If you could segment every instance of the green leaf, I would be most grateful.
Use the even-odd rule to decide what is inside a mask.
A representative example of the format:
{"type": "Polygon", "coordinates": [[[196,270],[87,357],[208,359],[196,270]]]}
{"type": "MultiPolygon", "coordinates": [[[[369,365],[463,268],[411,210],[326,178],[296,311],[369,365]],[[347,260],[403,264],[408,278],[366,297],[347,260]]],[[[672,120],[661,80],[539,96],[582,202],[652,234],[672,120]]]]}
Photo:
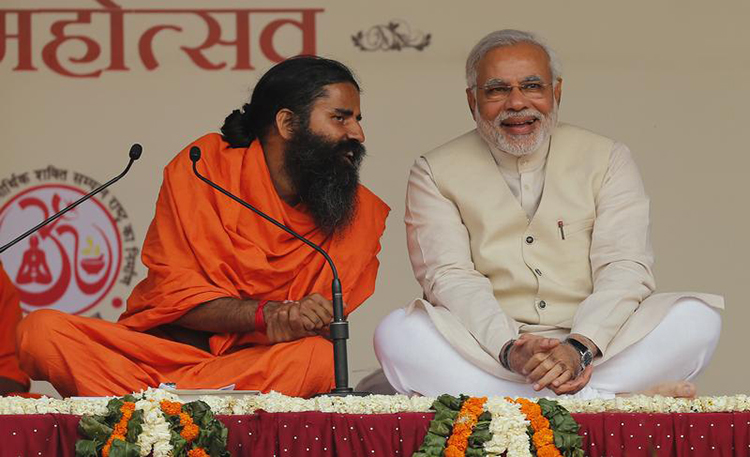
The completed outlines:
{"type": "Polygon", "coordinates": [[[97,457],[98,453],[98,442],[91,440],[77,440],[75,447],[75,457],[97,457]]]}
{"type": "Polygon", "coordinates": [[[183,452],[186,454],[188,448],[187,447],[188,444],[186,440],[180,436],[178,432],[174,430],[171,430],[171,437],[170,442],[173,447],[173,455],[176,456],[184,455],[183,452]]]}
{"type": "Polygon", "coordinates": [[[111,445],[109,456],[112,457],[140,457],[140,448],[137,444],[133,443],[126,442],[119,439],[115,439],[111,445]]]}
{"type": "Polygon", "coordinates": [[[486,456],[486,453],[483,448],[467,448],[465,455],[467,457],[482,457],[486,456]]]}
{"type": "Polygon", "coordinates": [[[444,395],[439,396],[437,400],[438,401],[452,410],[459,411],[464,401],[470,397],[462,395],[457,398],[447,394],[442,394],[444,395]]]}
{"type": "Polygon", "coordinates": [[[455,411],[446,408],[436,412],[435,416],[433,420],[441,422],[445,421],[454,422],[458,416],[459,412],[455,411]]]}
{"type": "Polygon", "coordinates": [[[447,442],[447,438],[445,437],[432,434],[428,433],[425,437],[423,445],[429,447],[439,447],[444,448],[447,442]]]}
{"type": "Polygon", "coordinates": [[[122,414],[120,410],[124,402],[120,399],[111,399],[107,404],[107,411],[106,418],[109,424],[112,425],[116,424],[121,418],[122,414]]]}
{"type": "Polygon", "coordinates": [[[447,437],[451,435],[452,429],[453,421],[444,420],[440,421],[432,420],[428,432],[432,433],[436,435],[447,437]]]}
{"type": "Polygon", "coordinates": [[[488,430],[477,430],[475,429],[472,433],[470,437],[468,438],[468,442],[470,447],[481,447],[484,443],[492,438],[492,433],[488,430]]]}
{"type": "Polygon", "coordinates": [[[132,443],[138,442],[137,441],[138,436],[142,433],[143,415],[143,410],[135,410],[131,418],[128,423],[127,427],[126,440],[132,443]]]}
{"type": "Polygon", "coordinates": [[[102,421],[96,420],[93,416],[84,415],[79,422],[78,428],[82,435],[98,442],[105,443],[114,430],[102,421]]]}

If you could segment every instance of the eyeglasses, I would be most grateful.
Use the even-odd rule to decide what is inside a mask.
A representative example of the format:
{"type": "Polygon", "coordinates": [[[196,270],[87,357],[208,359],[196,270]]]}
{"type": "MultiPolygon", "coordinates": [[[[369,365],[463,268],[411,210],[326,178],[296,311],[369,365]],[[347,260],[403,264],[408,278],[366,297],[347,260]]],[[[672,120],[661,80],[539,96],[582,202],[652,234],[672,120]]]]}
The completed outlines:
{"type": "Polygon", "coordinates": [[[483,92],[486,99],[490,101],[504,101],[510,96],[514,88],[518,88],[522,95],[530,99],[540,99],[544,97],[548,87],[552,86],[552,83],[545,83],[533,81],[531,82],[527,82],[517,85],[512,85],[501,83],[489,83],[480,88],[483,92]]]}

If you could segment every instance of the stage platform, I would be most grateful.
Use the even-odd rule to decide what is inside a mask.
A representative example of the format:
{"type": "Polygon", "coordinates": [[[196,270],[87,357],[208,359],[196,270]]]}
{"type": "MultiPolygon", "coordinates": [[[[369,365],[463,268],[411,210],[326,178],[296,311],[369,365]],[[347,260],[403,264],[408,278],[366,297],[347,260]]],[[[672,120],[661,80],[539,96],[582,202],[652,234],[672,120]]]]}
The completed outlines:
{"type": "MultiPolygon", "coordinates": [[[[433,415],[428,413],[372,414],[368,415],[315,412],[271,413],[261,411],[248,415],[217,415],[229,430],[228,449],[233,456],[266,456],[270,457],[305,456],[379,457],[388,456],[409,457],[421,444],[433,415]]],[[[750,456],[750,412],[721,413],[676,413],[672,414],[618,413],[572,414],[580,426],[586,455],[594,457],[688,457],[741,457],[750,456]]],[[[75,442],[79,437],[77,427],[80,417],[68,414],[27,414],[23,415],[0,415],[0,457],[73,457],[75,442]]]]}

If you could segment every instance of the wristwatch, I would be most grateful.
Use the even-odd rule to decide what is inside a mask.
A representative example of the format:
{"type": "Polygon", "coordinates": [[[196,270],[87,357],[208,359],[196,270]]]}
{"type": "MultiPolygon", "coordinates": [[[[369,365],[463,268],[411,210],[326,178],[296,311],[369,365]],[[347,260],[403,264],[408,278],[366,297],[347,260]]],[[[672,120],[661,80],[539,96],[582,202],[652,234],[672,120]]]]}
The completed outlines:
{"type": "Polygon", "coordinates": [[[564,342],[572,346],[579,354],[581,358],[581,371],[585,370],[593,361],[593,354],[591,350],[585,345],[577,340],[573,338],[567,338],[564,342]]]}

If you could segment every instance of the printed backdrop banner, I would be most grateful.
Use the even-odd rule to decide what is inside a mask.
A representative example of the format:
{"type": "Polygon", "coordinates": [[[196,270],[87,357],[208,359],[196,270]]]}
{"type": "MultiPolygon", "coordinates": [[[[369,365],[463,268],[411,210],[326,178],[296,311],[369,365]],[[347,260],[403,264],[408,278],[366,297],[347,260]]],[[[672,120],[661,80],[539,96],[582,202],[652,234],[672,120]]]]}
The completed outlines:
{"type": "Polygon", "coordinates": [[[722,340],[710,369],[698,380],[702,394],[747,393],[748,368],[735,360],[731,348],[744,344],[744,326],[750,319],[744,287],[748,277],[750,211],[744,201],[750,194],[745,137],[750,91],[742,78],[750,69],[747,50],[749,3],[739,0],[710,4],[698,1],[562,2],[433,1],[235,0],[198,1],[92,0],[4,0],[0,6],[0,126],[3,144],[0,154],[0,243],[4,243],[119,173],[127,163],[130,145],[143,143],[145,153],[122,181],[2,255],[3,264],[20,291],[24,312],[51,308],[115,321],[134,285],[145,276],[139,253],[161,182],[161,170],[176,153],[197,137],[219,129],[226,115],[243,104],[260,75],[280,59],[299,54],[317,54],[343,61],[355,71],[363,87],[362,104],[367,152],[362,181],[393,208],[383,240],[382,266],[374,296],[351,317],[350,365],[354,382],[378,366],[371,347],[372,332],[382,317],[421,294],[409,266],[403,226],[404,198],[409,167],[419,155],[474,127],[465,99],[464,61],[473,44],[492,29],[517,28],[539,32],[559,53],[565,70],[560,118],[625,142],[634,153],[652,201],[653,242],[657,253],[657,276],[660,291],[695,290],[724,294],[727,300],[722,340]]]}

